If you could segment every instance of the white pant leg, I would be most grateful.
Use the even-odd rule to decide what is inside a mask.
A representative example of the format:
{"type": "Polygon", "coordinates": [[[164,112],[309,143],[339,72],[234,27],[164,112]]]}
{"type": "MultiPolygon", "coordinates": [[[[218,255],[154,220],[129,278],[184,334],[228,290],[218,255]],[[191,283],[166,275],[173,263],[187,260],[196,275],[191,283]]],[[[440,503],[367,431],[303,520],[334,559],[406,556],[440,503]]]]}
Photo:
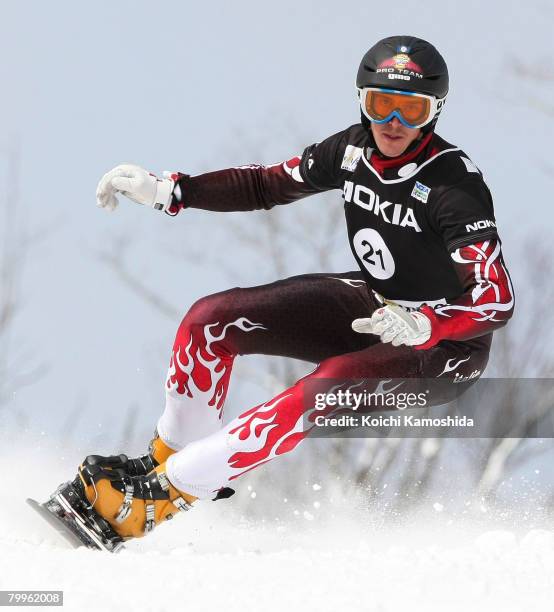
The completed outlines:
{"type": "Polygon", "coordinates": [[[171,448],[179,450],[191,442],[205,437],[221,428],[223,407],[229,383],[234,356],[231,352],[218,352],[216,343],[224,341],[229,328],[236,328],[245,333],[265,328],[260,323],[254,323],[242,316],[233,321],[222,325],[217,322],[198,326],[182,326],[178,332],[166,381],[166,403],[164,411],[158,422],[158,432],[162,440],[171,448]]]}
{"type": "Polygon", "coordinates": [[[171,483],[178,489],[200,498],[212,497],[221,487],[233,484],[234,479],[280,455],[292,450],[305,438],[301,387],[297,385],[273,399],[242,414],[220,430],[202,439],[193,442],[167,459],[166,472],[171,483]]]}

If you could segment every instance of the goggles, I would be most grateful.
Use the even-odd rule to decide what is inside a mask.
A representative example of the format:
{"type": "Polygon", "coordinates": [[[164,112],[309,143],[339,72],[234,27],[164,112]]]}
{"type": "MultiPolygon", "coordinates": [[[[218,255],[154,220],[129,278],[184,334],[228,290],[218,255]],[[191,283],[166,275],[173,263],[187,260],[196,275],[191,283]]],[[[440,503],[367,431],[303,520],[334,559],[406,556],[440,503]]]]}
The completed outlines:
{"type": "Polygon", "coordinates": [[[379,88],[367,87],[358,90],[362,111],[369,120],[377,124],[386,123],[396,116],[402,124],[409,128],[419,128],[428,124],[440,113],[446,98],[437,99],[433,96],[411,92],[379,88]]]}

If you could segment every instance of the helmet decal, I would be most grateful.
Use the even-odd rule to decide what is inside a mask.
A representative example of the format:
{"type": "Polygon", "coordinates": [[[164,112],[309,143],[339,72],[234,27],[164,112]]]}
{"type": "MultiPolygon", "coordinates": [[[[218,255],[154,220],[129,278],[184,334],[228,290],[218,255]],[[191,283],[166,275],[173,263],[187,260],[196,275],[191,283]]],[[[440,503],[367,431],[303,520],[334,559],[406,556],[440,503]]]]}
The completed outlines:
{"type": "Polygon", "coordinates": [[[384,68],[393,68],[404,74],[414,74],[421,78],[423,77],[423,70],[419,65],[411,60],[410,56],[405,53],[398,53],[392,57],[381,62],[378,66],[378,73],[384,68]]]}

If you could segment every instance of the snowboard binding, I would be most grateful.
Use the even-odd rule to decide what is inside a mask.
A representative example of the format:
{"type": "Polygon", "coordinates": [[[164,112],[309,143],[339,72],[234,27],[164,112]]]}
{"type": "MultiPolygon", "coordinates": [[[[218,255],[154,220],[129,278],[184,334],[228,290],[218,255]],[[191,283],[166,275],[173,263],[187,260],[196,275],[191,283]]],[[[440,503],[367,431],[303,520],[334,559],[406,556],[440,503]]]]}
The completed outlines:
{"type": "MultiPolygon", "coordinates": [[[[75,479],[59,486],[46,502],[40,503],[33,499],[27,499],[27,503],[36,511],[67,541],[74,547],[84,546],[90,549],[118,552],[122,549],[125,540],[146,535],[160,522],[171,519],[176,512],[188,510],[196,498],[172,487],[165,473],[165,462],[160,463],[152,456],[132,459],[123,454],[111,456],[90,455],[84,460],[75,479]],[[157,466],[150,471],[150,461],[157,466]]],[[[234,490],[224,486],[217,493],[213,501],[226,498],[234,494],[234,490]]]]}
{"type": "Polygon", "coordinates": [[[78,476],[74,481],[61,484],[45,503],[40,503],[28,497],[27,503],[45,520],[69,543],[74,547],[84,546],[90,549],[107,551],[113,553],[118,552],[124,548],[122,539],[112,528],[90,505],[85,495],[81,480],[78,476]]]}

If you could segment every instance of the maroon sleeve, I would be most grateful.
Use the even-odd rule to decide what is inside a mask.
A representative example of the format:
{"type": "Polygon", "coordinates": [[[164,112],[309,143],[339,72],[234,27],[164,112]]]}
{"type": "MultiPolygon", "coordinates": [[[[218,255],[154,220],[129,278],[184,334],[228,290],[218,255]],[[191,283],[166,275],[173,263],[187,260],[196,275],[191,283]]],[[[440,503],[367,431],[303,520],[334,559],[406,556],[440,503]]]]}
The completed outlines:
{"type": "Polygon", "coordinates": [[[432,337],[425,343],[414,348],[421,349],[430,348],[442,340],[466,340],[489,333],[505,325],[513,313],[515,299],[511,280],[502,257],[500,241],[493,239],[461,247],[451,253],[457,273],[464,288],[464,293],[458,298],[446,304],[434,307],[424,306],[420,310],[431,319],[432,337]]]}
{"type": "Polygon", "coordinates": [[[323,191],[310,186],[304,182],[299,171],[300,157],[295,157],[285,162],[269,166],[253,165],[227,169],[194,176],[179,173],[173,202],[169,212],[176,215],[181,208],[194,208],[219,212],[248,211],[262,209],[268,210],[277,205],[288,204],[309,195],[323,191]]]}

